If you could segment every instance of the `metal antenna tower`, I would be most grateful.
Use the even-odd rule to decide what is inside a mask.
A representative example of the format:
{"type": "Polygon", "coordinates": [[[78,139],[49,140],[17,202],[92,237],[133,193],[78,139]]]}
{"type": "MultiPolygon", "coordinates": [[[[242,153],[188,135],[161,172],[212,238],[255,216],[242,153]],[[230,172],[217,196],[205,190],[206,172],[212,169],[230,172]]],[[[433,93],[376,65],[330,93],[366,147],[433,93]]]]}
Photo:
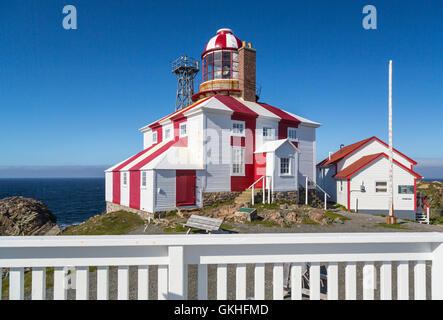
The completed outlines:
{"type": "Polygon", "coordinates": [[[191,104],[192,102],[191,97],[194,93],[194,79],[199,70],[199,65],[198,61],[190,57],[185,56],[181,56],[172,62],[172,71],[176,76],[178,81],[177,88],[176,105],[175,109],[176,111],[191,104]]]}

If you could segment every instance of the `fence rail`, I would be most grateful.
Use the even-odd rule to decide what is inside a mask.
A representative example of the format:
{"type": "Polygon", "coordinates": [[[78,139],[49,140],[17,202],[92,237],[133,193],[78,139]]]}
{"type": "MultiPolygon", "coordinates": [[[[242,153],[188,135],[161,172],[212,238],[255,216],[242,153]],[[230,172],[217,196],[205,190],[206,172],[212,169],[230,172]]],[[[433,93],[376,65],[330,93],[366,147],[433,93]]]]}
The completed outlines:
{"type": "Polygon", "coordinates": [[[345,290],[344,299],[357,299],[357,287],[362,287],[362,299],[392,299],[394,290],[396,299],[443,299],[443,233],[416,233],[403,232],[399,233],[271,234],[160,235],[132,236],[74,236],[52,237],[0,237],[0,266],[9,273],[1,283],[8,283],[9,294],[7,298],[17,300],[25,298],[25,276],[31,276],[31,299],[46,299],[46,268],[53,268],[53,299],[67,299],[68,282],[67,269],[75,273],[75,299],[89,299],[90,285],[96,286],[96,299],[110,299],[110,266],[117,268],[117,299],[129,299],[131,276],[129,268],[137,268],[135,285],[138,299],[148,299],[150,290],[155,285],[158,299],[186,299],[188,295],[188,266],[197,264],[197,298],[208,299],[208,265],[215,265],[216,294],[216,299],[226,299],[230,289],[235,299],[245,299],[252,290],[254,299],[264,299],[267,283],[272,287],[272,299],[284,299],[284,278],[290,275],[290,298],[339,299],[339,290],[345,290]],[[309,265],[308,290],[303,285],[305,265],[309,265]],[[339,265],[344,266],[344,283],[339,281],[339,265]],[[90,267],[96,267],[93,285],[90,280],[90,267]],[[155,280],[149,270],[152,266],[157,267],[155,280]],[[272,268],[272,279],[264,275],[267,269],[272,268]],[[234,281],[235,285],[228,290],[228,281],[234,281]],[[322,287],[323,279],[326,283],[326,288],[322,287]],[[361,266],[361,279],[360,274],[357,266],[361,266]]]}

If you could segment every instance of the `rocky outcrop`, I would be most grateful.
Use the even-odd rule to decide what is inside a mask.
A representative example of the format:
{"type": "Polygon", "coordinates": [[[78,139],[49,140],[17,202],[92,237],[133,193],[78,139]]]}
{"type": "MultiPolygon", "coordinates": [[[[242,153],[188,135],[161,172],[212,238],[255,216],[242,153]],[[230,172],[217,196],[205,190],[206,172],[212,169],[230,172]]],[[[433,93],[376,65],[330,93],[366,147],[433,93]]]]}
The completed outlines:
{"type": "Polygon", "coordinates": [[[41,235],[54,235],[59,234],[61,230],[56,224],[56,217],[46,206],[43,202],[34,199],[19,196],[6,198],[0,200],[0,235],[5,236],[18,236],[41,235]]]}

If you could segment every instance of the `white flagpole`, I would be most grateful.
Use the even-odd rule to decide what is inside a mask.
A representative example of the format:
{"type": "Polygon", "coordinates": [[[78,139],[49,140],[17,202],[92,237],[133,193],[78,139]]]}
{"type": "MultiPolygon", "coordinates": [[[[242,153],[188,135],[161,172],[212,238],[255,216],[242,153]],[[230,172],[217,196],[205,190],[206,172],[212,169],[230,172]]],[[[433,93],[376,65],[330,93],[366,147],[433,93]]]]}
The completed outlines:
{"type": "Polygon", "coordinates": [[[389,192],[389,215],[391,218],[391,223],[393,223],[394,212],[393,185],[393,155],[392,132],[392,59],[389,62],[389,188],[388,186],[389,192]]]}

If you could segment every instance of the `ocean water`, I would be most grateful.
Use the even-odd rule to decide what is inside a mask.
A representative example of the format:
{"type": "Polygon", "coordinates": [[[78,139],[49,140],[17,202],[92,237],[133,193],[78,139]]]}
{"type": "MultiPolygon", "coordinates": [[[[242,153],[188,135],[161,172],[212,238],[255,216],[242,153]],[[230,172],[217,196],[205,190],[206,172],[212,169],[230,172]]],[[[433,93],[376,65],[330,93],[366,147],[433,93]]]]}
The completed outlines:
{"type": "Polygon", "coordinates": [[[95,215],[105,212],[105,182],[104,178],[33,178],[31,179],[0,179],[0,199],[12,196],[22,196],[39,200],[45,203],[52,213],[57,216],[57,224],[63,228],[69,225],[80,223],[95,215]]]}

